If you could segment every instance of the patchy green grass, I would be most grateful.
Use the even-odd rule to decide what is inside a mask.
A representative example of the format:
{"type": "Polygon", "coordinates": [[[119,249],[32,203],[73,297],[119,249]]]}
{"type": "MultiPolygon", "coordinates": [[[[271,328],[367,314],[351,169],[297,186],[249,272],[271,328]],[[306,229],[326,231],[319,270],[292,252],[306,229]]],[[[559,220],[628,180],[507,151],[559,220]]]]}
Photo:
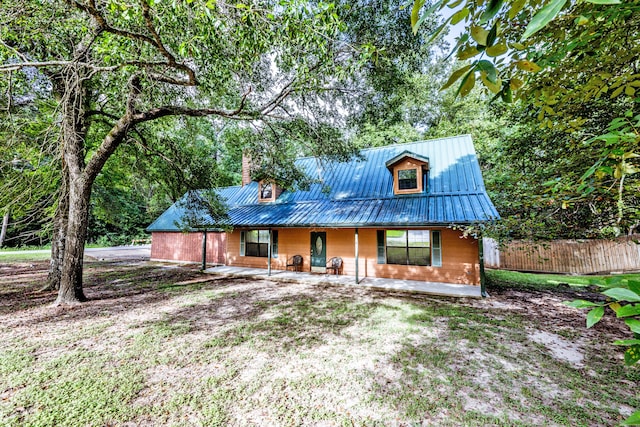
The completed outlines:
{"type": "Polygon", "coordinates": [[[0,252],[0,262],[7,263],[18,262],[41,261],[50,260],[50,252],[27,253],[13,252],[0,252]]]}
{"type": "Polygon", "coordinates": [[[13,305],[0,313],[0,426],[144,425],[271,426],[325,425],[373,426],[400,425],[452,426],[616,425],[640,404],[638,392],[639,369],[625,367],[620,359],[622,350],[609,344],[615,339],[625,338],[623,329],[616,329],[616,320],[607,317],[593,329],[584,329],[584,313],[560,304],[566,295],[549,292],[530,297],[524,292],[499,289],[487,300],[452,299],[347,288],[204,276],[188,268],[95,263],[88,266],[85,278],[90,302],[65,310],[18,299],[31,298],[29,292],[16,294],[13,305]]]}
{"type": "Polygon", "coordinates": [[[43,245],[45,246],[32,246],[10,247],[6,247],[0,248],[0,254],[4,252],[26,251],[43,250],[50,250],[52,246],[48,245],[43,245]]]}
{"type": "Polygon", "coordinates": [[[555,289],[563,285],[574,287],[602,286],[626,284],[629,280],[640,281],[640,273],[612,275],[587,275],[583,276],[575,275],[546,274],[536,273],[525,273],[513,271],[501,270],[486,270],[488,285],[495,288],[544,289],[555,289]]]}

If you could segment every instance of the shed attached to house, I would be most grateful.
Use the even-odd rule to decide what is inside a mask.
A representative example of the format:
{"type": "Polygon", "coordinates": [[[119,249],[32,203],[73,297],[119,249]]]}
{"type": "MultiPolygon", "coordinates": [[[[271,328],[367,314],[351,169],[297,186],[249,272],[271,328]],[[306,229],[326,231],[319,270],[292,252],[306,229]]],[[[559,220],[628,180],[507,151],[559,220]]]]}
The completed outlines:
{"type": "MultiPolygon", "coordinates": [[[[486,192],[471,137],[464,135],[454,137],[361,150],[362,158],[346,162],[328,162],[320,171],[316,158],[300,158],[296,164],[312,178],[322,178],[329,191],[324,191],[321,184],[313,184],[308,190],[280,191],[273,183],[252,181],[242,186],[220,189],[219,193],[226,201],[233,231],[221,233],[219,238],[225,245],[224,263],[232,266],[268,268],[285,270],[289,258],[300,254],[303,259],[302,271],[325,272],[331,257],[342,258],[341,274],[473,285],[480,285],[479,249],[477,239],[465,235],[456,227],[499,219],[499,215],[486,192]]],[[[176,204],[163,213],[148,229],[152,234],[152,258],[175,259],[164,255],[155,246],[179,246],[165,243],[167,236],[158,233],[175,233],[183,208],[176,204]]],[[[184,242],[187,237],[176,238],[184,242]]]]}

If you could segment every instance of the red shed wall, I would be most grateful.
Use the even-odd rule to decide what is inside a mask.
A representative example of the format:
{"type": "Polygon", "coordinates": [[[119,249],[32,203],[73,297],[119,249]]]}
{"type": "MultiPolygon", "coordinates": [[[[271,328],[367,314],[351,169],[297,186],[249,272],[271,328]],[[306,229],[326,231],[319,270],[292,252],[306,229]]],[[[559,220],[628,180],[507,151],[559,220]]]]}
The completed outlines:
{"type": "MultiPolygon", "coordinates": [[[[202,243],[203,233],[199,232],[186,233],[178,232],[152,232],[151,260],[164,260],[188,262],[202,262],[202,243]]],[[[207,235],[207,263],[225,264],[226,244],[227,238],[226,233],[220,232],[209,232],[207,235]]]]}

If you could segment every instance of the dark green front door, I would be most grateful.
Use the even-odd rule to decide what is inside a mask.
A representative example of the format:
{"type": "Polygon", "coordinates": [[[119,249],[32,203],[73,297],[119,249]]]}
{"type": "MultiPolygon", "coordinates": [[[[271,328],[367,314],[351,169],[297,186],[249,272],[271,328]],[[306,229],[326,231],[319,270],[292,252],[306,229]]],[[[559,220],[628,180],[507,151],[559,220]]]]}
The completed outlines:
{"type": "Polygon", "coordinates": [[[311,232],[311,266],[313,271],[315,267],[324,269],[326,266],[326,232],[311,232]]]}

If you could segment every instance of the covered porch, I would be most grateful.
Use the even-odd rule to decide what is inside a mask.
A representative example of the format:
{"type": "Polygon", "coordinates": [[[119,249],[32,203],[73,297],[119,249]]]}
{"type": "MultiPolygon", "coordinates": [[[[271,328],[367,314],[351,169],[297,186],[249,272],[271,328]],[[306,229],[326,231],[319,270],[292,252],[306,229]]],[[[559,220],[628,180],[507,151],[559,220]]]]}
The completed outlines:
{"type": "Polygon", "coordinates": [[[481,287],[474,285],[453,284],[447,283],[367,277],[361,279],[356,283],[356,276],[344,275],[338,275],[278,270],[273,269],[269,272],[267,268],[253,268],[222,265],[206,269],[204,273],[223,275],[234,277],[253,277],[261,279],[268,279],[277,281],[298,282],[313,284],[323,284],[353,286],[366,287],[385,290],[411,292],[456,297],[464,297],[481,298],[481,287]]]}

